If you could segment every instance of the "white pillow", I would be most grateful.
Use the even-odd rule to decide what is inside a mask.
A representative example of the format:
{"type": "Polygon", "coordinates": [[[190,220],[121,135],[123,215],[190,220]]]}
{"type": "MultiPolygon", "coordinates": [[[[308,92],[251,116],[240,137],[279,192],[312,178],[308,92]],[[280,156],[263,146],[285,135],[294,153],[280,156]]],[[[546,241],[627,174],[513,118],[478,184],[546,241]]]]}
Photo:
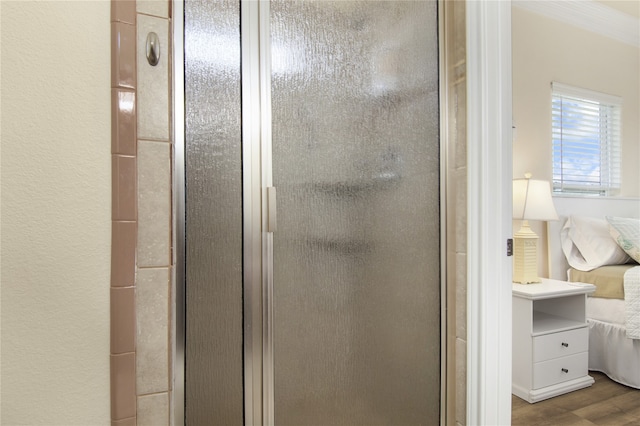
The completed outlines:
{"type": "Polygon", "coordinates": [[[609,225],[610,234],[621,248],[632,258],[637,262],[640,263],[640,219],[613,217],[606,216],[606,219],[609,225]]]}
{"type": "Polygon", "coordinates": [[[570,266],[578,270],[589,271],[601,266],[617,264],[625,264],[631,260],[625,251],[621,248],[610,234],[608,222],[604,219],[582,216],[570,216],[561,231],[562,248],[570,266]]]}

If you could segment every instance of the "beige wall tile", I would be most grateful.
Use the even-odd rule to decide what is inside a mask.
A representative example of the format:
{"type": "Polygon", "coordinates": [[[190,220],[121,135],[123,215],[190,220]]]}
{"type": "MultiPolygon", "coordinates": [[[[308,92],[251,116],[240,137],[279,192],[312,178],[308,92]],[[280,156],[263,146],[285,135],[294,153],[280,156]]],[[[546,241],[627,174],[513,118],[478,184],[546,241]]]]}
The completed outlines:
{"type": "Polygon", "coordinates": [[[467,360],[466,351],[466,341],[458,338],[456,341],[456,422],[462,425],[466,425],[466,370],[467,372],[466,365],[467,360]]]}
{"type": "Polygon", "coordinates": [[[120,221],[135,221],[137,218],[137,199],[136,176],[137,172],[136,163],[136,158],[131,156],[112,155],[112,219],[120,221]]]}
{"type": "Polygon", "coordinates": [[[111,422],[111,426],[136,426],[136,420],[135,416],[130,418],[119,420],[112,420],[111,422]]]}
{"type": "Polygon", "coordinates": [[[132,156],[136,155],[136,115],[135,106],[136,102],[135,95],[135,91],[128,89],[112,89],[112,154],[119,154],[132,156]]]}
{"type": "Polygon", "coordinates": [[[455,86],[455,99],[457,110],[455,123],[456,127],[455,150],[455,164],[456,168],[461,168],[466,167],[467,159],[466,115],[466,84],[463,82],[455,86]]]}
{"type": "Polygon", "coordinates": [[[128,353],[117,355],[111,355],[111,416],[112,420],[121,420],[135,417],[136,413],[136,384],[135,380],[136,374],[136,368],[135,353],[128,353]]]}
{"type": "Polygon", "coordinates": [[[130,88],[132,89],[136,87],[136,26],[121,22],[113,22],[111,25],[111,55],[112,59],[111,64],[112,68],[111,77],[111,82],[112,88],[130,88]]]}
{"type": "Polygon", "coordinates": [[[169,393],[157,393],[159,394],[147,395],[138,397],[138,421],[137,426],[169,426],[169,393]]]}
{"type": "Polygon", "coordinates": [[[138,176],[139,182],[138,205],[139,212],[138,223],[138,241],[137,245],[138,255],[138,267],[168,266],[170,264],[171,224],[171,146],[167,143],[161,142],[139,141],[138,150],[138,176]]]}
{"type": "Polygon", "coordinates": [[[467,179],[466,168],[462,168],[455,171],[456,188],[455,201],[456,205],[455,207],[456,253],[466,253],[467,249],[467,179]]]}
{"type": "Polygon", "coordinates": [[[145,268],[138,271],[136,290],[137,329],[137,386],[139,395],[151,393],[166,392],[169,388],[169,378],[168,374],[169,362],[169,293],[170,289],[169,282],[169,268],[145,268]]]}
{"type": "Polygon", "coordinates": [[[136,252],[137,230],[136,222],[112,221],[112,228],[111,259],[111,287],[131,287],[135,285],[136,252]]]}
{"type": "Polygon", "coordinates": [[[111,0],[111,20],[116,21],[123,22],[131,24],[135,24],[136,12],[136,0],[111,0]]]}
{"type": "Polygon", "coordinates": [[[136,323],[135,310],[135,292],[133,287],[117,288],[111,287],[111,294],[110,312],[111,320],[110,324],[111,346],[111,354],[121,354],[135,351],[135,327],[136,323]]]}
{"type": "Polygon", "coordinates": [[[167,19],[138,14],[137,29],[137,38],[139,46],[137,54],[137,66],[138,126],[138,139],[169,140],[170,136],[169,120],[170,116],[169,101],[169,58],[170,54],[169,43],[169,23],[167,19]],[[160,54],[159,63],[155,66],[151,66],[146,59],[146,44],[147,36],[150,32],[154,32],[158,35],[160,42],[160,54]]]}
{"type": "Polygon", "coordinates": [[[159,17],[168,18],[169,16],[169,1],[165,0],[137,0],[137,12],[142,14],[151,15],[159,17]]]}
{"type": "Polygon", "coordinates": [[[466,261],[467,257],[465,253],[460,253],[455,256],[456,266],[456,294],[455,298],[456,306],[456,337],[466,340],[467,334],[467,263],[466,261]]]}

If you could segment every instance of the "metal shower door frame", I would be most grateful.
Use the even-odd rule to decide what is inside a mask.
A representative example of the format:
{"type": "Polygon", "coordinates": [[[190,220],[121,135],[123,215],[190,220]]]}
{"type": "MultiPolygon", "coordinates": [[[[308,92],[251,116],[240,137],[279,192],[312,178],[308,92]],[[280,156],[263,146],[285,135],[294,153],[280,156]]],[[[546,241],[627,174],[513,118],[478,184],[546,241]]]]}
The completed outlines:
{"type": "Polygon", "coordinates": [[[245,424],[274,425],[273,324],[273,235],[268,226],[268,219],[269,203],[267,192],[272,185],[271,106],[271,66],[269,1],[240,0],[242,100],[243,209],[243,234],[244,251],[243,255],[244,319],[244,352],[245,424]]]}

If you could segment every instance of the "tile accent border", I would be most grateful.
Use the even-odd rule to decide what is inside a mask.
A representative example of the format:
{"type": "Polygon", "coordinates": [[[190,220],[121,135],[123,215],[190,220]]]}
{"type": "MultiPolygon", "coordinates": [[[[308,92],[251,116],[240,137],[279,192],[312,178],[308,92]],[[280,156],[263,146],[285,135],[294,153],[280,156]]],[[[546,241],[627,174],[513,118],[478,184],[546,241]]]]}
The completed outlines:
{"type": "Polygon", "coordinates": [[[137,224],[137,183],[136,82],[136,4],[135,0],[111,0],[111,82],[112,102],[111,113],[112,133],[111,137],[112,173],[112,215],[110,324],[111,346],[110,352],[111,398],[111,425],[136,425],[136,372],[135,333],[136,323],[135,300],[136,238],[137,224]]]}
{"type": "Polygon", "coordinates": [[[445,139],[445,158],[446,188],[445,192],[447,221],[446,236],[446,316],[447,325],[446,338],[446,423],[461,426],[467,425],[466,399],[467,389],[467,356],[466,352],[467,338],[467,273],[467,198],[466,194],[467,176],[467,140],[466,117],[467,110],[466,89],[467,78],[465,25],[466,15],[466,2],[446,1],[442,5],[444,36],[442,57],[444,62],[441,77],[443,81],[442,94],[445,104],[442,108],[442,113],[447,117],[443,123],[445,139]]]}
{"type": "Polygon", "coordinates": [[[136,106],[136,26],[136,1],[111,0],[111,147],[112,175],[111,273],[111,422],[115,425],[136,425],[136,377],[135,328],[136,324],[135,297],[137,209],[136,106]]]}
{"type": "Polygon", "coordinates": [[[172,189],[173,151],[170,101],[172,97],[170,81],[171,49],[170,0],[111,0],[111,103],[112,216],[110,312],[111,426],[158,425],[171,425],[172,373],[172,298],[173,290],[172,189]],[[145,60],[144,41],[148,31],[157,32],[162,38],[161,64],[152,68],[145,60]]]}

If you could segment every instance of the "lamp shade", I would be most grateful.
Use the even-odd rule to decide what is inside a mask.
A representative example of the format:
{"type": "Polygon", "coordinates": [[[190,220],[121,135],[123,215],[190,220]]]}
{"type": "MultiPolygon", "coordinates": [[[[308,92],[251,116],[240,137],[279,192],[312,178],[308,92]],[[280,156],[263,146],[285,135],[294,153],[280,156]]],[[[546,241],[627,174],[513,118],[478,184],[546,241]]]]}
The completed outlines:
{"type": "Polygon", "coordinates": [[[525,174],[525,179],[513,179],[513,218],[525,220],[539,220],[544,221],[559,220],[552,200],[549,181],[537,180],[532,180],[530,174],[525,174]]]}

